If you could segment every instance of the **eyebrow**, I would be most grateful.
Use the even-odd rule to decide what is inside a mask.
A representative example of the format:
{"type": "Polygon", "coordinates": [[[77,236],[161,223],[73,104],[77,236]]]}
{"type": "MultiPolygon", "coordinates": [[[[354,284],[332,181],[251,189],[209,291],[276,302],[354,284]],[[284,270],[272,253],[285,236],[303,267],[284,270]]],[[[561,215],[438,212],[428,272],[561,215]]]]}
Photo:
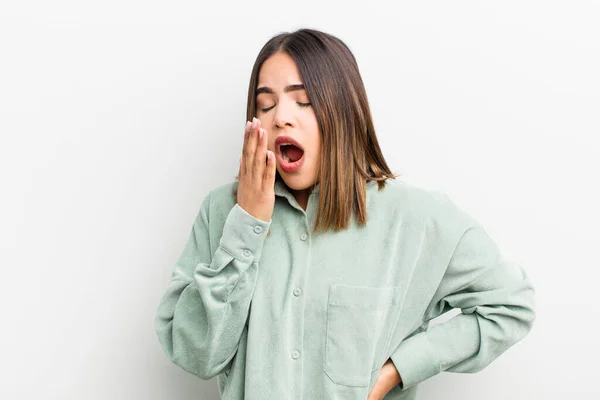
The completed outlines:
{"type": "MultiPolygon", "coordinates": [[[[305,86],[302,84],[292,84],[294,85],[289,85],[284,88],[285,93],[293,91],[301,90],[305,90],[305,86]]],[[[261,87],[256,89],[255,95],[257,96],[262,93],[274,94],[274,90],[268,87],[261,87]]]]}

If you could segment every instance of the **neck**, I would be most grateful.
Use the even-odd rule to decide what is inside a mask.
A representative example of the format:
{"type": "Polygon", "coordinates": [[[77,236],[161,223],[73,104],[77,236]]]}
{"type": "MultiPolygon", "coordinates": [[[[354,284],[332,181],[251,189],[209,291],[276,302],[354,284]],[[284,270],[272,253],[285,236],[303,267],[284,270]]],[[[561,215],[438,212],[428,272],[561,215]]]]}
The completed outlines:
{"type": "Polygon", "coordinates": [[[290,188],[290,192],[294,197],[302,209],[306,211],[306,209],[308,202],[309,197],[312,191],[312,187],[302,190],[298,190],[298,191],[291,189],[290,188]]]}

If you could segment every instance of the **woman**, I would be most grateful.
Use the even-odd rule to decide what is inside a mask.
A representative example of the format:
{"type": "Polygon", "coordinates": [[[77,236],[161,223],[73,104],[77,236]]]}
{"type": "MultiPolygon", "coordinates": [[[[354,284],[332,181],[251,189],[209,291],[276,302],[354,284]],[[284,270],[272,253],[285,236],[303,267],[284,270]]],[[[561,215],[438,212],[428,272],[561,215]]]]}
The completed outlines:
{"type": "Polygon", "coordinates": [[[212,189],[203,200],[188,241],[157,311],[156,330],[163,349],[174,364],[203,379],[217,378],[222,399],[414,399],[419,383],[443,371],[476,373],[529,333],[534,320],[534,290],[522,267],[505,259],[483,227],[442,192],[424,189],[396,180],[386,163],[377,141],[365,90],[355,59],[345,44],[334,36],[316,30],[304,29],[272,37],[260,51],[252,72],[249,89],[246,129],[237,180],[212,189]],[[429,320],[458,307],[462,312],[444,323],[429,327],[429,320]]]}

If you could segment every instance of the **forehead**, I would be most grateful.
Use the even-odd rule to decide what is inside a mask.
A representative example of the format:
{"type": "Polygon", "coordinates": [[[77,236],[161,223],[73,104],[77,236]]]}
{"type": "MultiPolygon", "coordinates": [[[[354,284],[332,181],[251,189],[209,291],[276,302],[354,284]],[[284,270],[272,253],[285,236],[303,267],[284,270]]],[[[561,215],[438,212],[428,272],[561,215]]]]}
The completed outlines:
{"type": "Polygon", "coordinates": [[[263,63],[259,72],[258,81],[258,87],[265,86],[277,89],[280,89],[289,84],[297,84],[302,83],[301,77],[298,69],[293,59],[287,53],[276,53],[270,57],[263,63]]]}

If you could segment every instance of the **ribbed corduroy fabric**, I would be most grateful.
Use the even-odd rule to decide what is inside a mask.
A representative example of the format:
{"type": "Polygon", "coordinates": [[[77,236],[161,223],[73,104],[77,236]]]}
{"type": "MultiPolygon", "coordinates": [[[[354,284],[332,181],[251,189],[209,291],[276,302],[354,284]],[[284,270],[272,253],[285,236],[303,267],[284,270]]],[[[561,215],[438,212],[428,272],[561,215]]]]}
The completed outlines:
{"type": "Polygon", "coordinates": [[[349,230],[313,234],[320,185],[314,187],[304,211],[281,180],[275,183],[276,201],[271,221],[256,219],[237,204],[232,193],[237,181],[216,187],[204,197],[187,242],[174,268],[156,315],[156,334],[168,358],[179,367],[204,380],[216,377],[222,400],[304,399],[366,399],[384,362],[390,357],[403,379],[403,385],[393,388],[384,399],[415,399],[419,383],[443,371],[469,373],[479,371],[528,334],[535,319],[534,288],[522,266],[506,258],[481,224],[441,191],[422,188],[395,178],[380,191],[373,180],[367,184],[368,225],[360,227],[353,218],[349,230]],[[429,326],[430,320],[454,308],[463,311],[447,321],[429,326]]]}

